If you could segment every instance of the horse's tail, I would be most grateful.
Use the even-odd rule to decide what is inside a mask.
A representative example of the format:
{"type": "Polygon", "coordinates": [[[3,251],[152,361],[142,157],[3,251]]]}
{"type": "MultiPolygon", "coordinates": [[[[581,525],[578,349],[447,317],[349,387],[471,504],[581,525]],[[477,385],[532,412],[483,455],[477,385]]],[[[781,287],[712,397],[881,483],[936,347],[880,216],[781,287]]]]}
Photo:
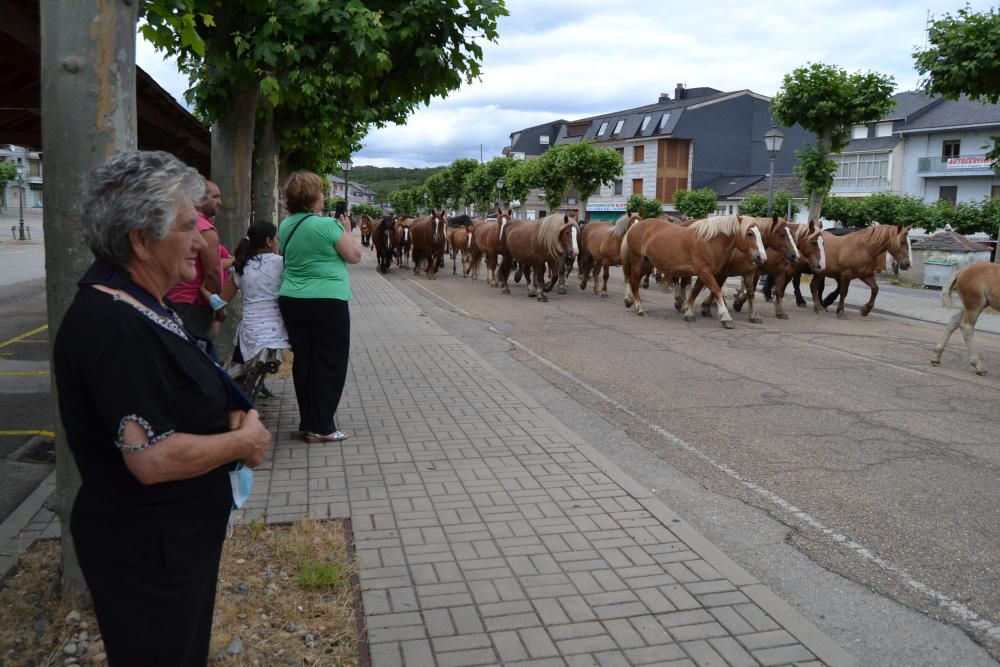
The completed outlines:
{"type": "Polygon", "coordinates": [[[635,224],[624,233],[621,244],[620,253],[623,275],[626,281],[630,280],[631,268],[631,252],[629,244],[629,239],[630,233],[635,226],[635,224]]]}
{"type": "Polygon", "coordinates": [[[941,297],[944,307],[948,309],[953,308],[952,298],[951,294],[955,287],[957,282],[958,272],[952,273],[942,288],[941,297]]]}

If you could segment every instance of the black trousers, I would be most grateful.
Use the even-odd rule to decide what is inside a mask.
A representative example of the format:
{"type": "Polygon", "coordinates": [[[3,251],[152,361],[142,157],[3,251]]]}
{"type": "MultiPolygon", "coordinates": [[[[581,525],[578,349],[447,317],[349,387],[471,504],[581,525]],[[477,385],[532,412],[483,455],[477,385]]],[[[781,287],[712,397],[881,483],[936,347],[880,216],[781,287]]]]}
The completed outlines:
{"type": "Polygon", "coordinates": [[[71,528],[80,565],[93,600],[110,667],[141,665],[153,667],[204,667],[208,660],[219,563],[230,509],[230,497],[179,504],[174,512],[162,512],[140,507],[127,508],[89,492],[84,488],[77,497],[72,511],[71,528]]]}
{"type": "Polygon", "coordinates": [[[203,338],[211,339],[211,326],[213,321],[214,313],[211,307],[206,304],[188,303],[178,303],[173,305],[175,310],[182,320],[189,331],[203,338]]]}
{"type": "Polygon", "coordinates": [[[337,299],[309,299],[280,296],[279,307],[288,332],[290,345],[294,354],[293,367],[293,379],[300,415],[300,430],[325,436],[337,430],[334,416],[340,401],[346,380],[350,347],[350,318],[348,302],[337,299]]]}

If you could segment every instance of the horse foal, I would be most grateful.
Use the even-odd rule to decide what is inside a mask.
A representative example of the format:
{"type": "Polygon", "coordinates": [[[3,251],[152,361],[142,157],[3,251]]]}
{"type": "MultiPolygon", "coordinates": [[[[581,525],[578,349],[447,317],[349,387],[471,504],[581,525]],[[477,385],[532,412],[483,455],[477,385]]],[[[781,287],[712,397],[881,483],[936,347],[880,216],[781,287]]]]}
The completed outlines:
{"type": "Polygon", "coordinates": [[[974,329],[979,316],[987,307],[998,308],[1000,304],[1000,265],[987,262],[978,262],[965,267],[949,278],[942,290],[941,298],[946,308],[952,308],[951,292],[957,287],[962,303],[962,310],[954,315],[948,324],[941,340],[933,351],[931,361],[932,365],[940,365],[942,353],[956,328],[960,328],[970,356],[970,361],[978,375],[986,375],[985,365],[973,346],[974,329]]]}

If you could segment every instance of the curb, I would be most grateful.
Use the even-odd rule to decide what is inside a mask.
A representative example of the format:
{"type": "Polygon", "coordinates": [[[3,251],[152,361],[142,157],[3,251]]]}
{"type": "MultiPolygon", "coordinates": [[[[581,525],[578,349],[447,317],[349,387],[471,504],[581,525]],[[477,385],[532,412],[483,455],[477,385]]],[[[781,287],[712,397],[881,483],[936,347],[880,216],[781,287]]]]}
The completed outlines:
{"type": "Polygon", "coordinates": [[[18,543],[19,536],[39,510],[43,508],[55,487],[56,472],[53,470],[42,482],[0,525],[0,582],[4,581],[11,570],[16,563],[19,555],[32,545],[18,543]]]}

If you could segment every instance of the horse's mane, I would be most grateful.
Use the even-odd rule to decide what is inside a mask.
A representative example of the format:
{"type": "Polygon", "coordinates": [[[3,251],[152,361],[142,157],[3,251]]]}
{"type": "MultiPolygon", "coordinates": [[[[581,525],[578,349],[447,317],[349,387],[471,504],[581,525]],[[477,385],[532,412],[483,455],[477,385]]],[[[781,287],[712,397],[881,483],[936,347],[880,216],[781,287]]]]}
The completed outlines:
{"type": "Polygon", "coordinates": [[[378,225],[383,230],[390,230],[394,229],[395,220],[392,215],[385,215],[382,219],[378,225]]]}
{"type": "MultiPolygon", "coordinates": [[[[809,237],[810,233],[808,224],[801,224],[791,223],[787,225],[796,243],[805,240],[809,237]]],[[[814,226],[812,234],[821,233],[823,232],[818,226],[814,226]]]]}
{"type": "Polygon", "coordinates": [[[627,229],[628,220],[632,217],[628,212],[617,219],[611,231],[611,236],[614,238],[622,238],[627,229]]]}
{"type": "Polygon", "coordinates": [[[885,244],[885,247],[895,250],[899,248],[900,241],[899,234],[900,228],[894,225],[875,225],[864,229],[855,233],[858,238],[862,238],[867,242],[873,245],[878,245],[885,244]]]}
{"type": "MultiPolygon", "coordinates": [[[[560,243],[559,238],[563,227],[566,223],[563,214],[552,214],[540,220],[538,224],[538,237],[539,243],[547,255],[553,257],[562,255],[564,249],[560,243]]],[[[570,222],[578,227],[578,225],[571,217],[570,222]]]]}
{"type": "Polygon", "coordinates": [[[699,238],[706,240],[713,238],[718,235],[733,236],[737,234],[745,234],[751,225],[755,223],[755,219],[750,217],[732,216],[718,216],[701,220],[692,224],[691,227],[699,238]]]}
{"type": "Polygon", "coordinates": [[[447,226],[452,227],[466,227],[471,226],[473,222],[469,215],[465,214],[460,215],[447,220],[447,226]]]}

